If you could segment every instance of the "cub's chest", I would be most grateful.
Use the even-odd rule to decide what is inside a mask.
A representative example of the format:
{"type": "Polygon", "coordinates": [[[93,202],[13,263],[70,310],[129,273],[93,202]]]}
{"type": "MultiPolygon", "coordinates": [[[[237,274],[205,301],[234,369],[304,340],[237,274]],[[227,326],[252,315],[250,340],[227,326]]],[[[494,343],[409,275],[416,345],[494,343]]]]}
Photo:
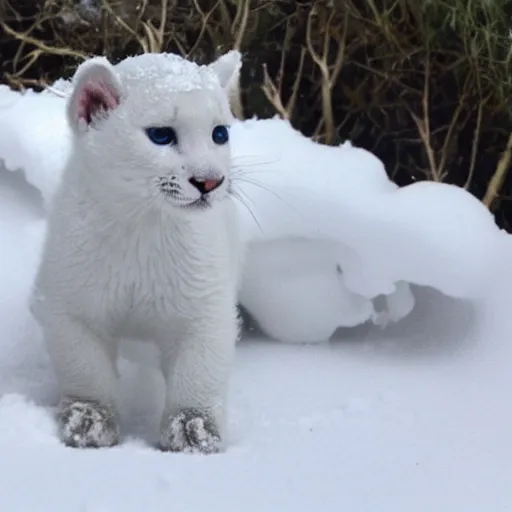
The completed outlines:
{"type": "Polygon", "coordinates": [[[113,236],[104,246],[101,259],[106,282],[120,292],[133,294],[135,300],[140,297],[168,295],[172,293],[186,293],[187,288],[200,286],[206,279],[212,282],[223,279],[229,265],[226,259],[226,253],[218,236],[213,236],[205,230],[198,232],[183,230],[151,226],[120,236],[113,236]]]}
{"type": "Polygon", "coordinates": [[[154,229],[148,230],[141,229],[136,232],[126,233],[124,237],[112,237],[101,252],[101,260],[108,281],[113,282],[121,288],[133,289],[143,285],[154,290],[160,287],[166,288],[181,274],[180,267],[185,260],[183,248],[177,241],[154,229]]]}

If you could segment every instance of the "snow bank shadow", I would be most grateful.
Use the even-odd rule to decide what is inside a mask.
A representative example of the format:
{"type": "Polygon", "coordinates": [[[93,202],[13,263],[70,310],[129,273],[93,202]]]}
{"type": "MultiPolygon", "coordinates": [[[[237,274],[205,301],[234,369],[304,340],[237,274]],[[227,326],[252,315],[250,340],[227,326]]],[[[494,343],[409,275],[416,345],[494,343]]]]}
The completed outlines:
{"type": "Polygon", "coordinates": [[[449,297],[432,288],[413,286],[413,292],[416,298],[416,304],[414,310],[404,319],[383,329],[368,323],[352,328],[342,328],[338,330],[333,338],[333,343],[348,346],[355,352],[373,348],[377,354],[389,358],[410,358],[453,357],[461,352],[473,349],[478,340],[479,334],[479,311],[474,302],[464,299],[449,297]]]}
{"type": "MultiPolygon", "coordinates": [[[[388,358],[406,358],[417,359],[433,357],[455,356],[462,351],[471,350],[478,341],[480,329],[480,311],[472,300],[452,298],[432,288],[412,285],[412,289],[416,299],[416,304],[412,312],[404,319],[395,324],[390,324],[385,328],[381,328],[368,322],[355,327],[339,328],[331,339],[332,348],[351,352],[362,357],[368,357],[368,350],[388,358]]],[[[256,339],[268,339],[248,313],[242,310],[243,326],[243,343],[256,339]]],[[[271,343],[281,344],[282,342],[268,340],[271,343]]]]}
{"type": "Polygon", "coordinates": [[[26,209],[26,214],[35,216],[38,218],[42,218],[46,215],[43,203],[43,199],[40,190],[28,182],[23,171],[21,170],[12,172],[5,169],[1,160],[0,161],[0,187],[5,190],[10,190],[16,193],[16,198],[22,203],[20,206],[26,209]]]}

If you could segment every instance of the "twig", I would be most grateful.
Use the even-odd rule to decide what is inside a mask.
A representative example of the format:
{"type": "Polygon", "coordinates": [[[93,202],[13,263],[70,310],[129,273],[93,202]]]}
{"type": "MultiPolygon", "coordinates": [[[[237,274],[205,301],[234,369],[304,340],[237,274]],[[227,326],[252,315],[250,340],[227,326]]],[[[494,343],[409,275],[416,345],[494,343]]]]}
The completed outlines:
{"type": "Polygon", "coordinates": [[[2,27],[6,34],[10,35],[16,39],[32,45],[36,47],[43,52],[54,55],[75,57],[83,60],[87,60],[87,55],[81,52],[67,48],[58,48],[47,45],[43,42],[26,34],[18,32],[8,26],[5,22],[1,22],[0,25],[2,27]]]}
{"type": "Polygon", "coordinates": [[[508,171],[512,157],[512,133],[510,133],[508,139],[505,150],[503,152],[499,160],[495,170],[487,187],[485,195],[482,202],[491,210],[495,200],[497,197],[502,186],[508,171]]]}
{"type": "Polygon", "coordinates": [[[31,79],[18,77],[6,72],[4,75],[5,80],[11,88],[24,90],[26,89],[25,85],[36,87],[46,88],[48,85],[45,80],[39,79],[31,79]]]}
{"type": "MultiPolygon", "coordinates": [[[[234,50],[240,50],[244,35],[246,31],[250,10],[250,0],[239,0],[238,5],[242,2],[243,4],[242,13],[241,17],[240,22],[236,31],[236,37],[233,46],[234,50]]],[[[237,22],[238,15],[238,11],[235,19],[237,22]]],[[[234,22],[232,26],[236,26],[234,22]]]]}
{"type": "MultiPolygon", "coordinates": [[[[145,39],[142,37],[131,27],[114,12],[112,8],[109,4],[107,0],[101,0],[102,5],[109,14],[118,25],[124,29],[130,34],[137,40],[142,49],[144,53],[148,53],[149,49],[145,39]]],[[[145,23],[142,23],[144,28],[145,23]]]]}
{"type": "Polygon", "coordinates": [[[167,20],[168,0],[161,0],[162,2],[161,9],[160,24],[159,28],[157,32],[157,37],[159,45],[159,52],[161,52],[163,48],[164,42],[165,29],[167,20]]]}
{"type": "Polygon", "coordinates": [[[487,100],[480,101],[478,105],[476,124],[474,132],[472,145],[471,152],[470,162],[468,174],[464,187],[467,191],[471,184],[473,178],[476,161],[476,158],[479,144],[481,129],[481,125],[483,114],[483,106],[488,101],[487,100]]]}
{"type": "Polygon", "coordinates": [[[141,24],[146,36],[145,39],[140,37],[141,41],[140,43],[143,49],[144,53],[154,53],[158,52],[158,44],[156,30],[152,24],[151,19],[146,22],[144,20],[141,24]]]}
{"type": "Polygon", "coordinates": [[[407,105],[405,105],[416,126],[428,160],[429,166],[430,177],[433,181],[440,182],[442,181],[442,176],[439,168],[436,162],[436,156],[431,141],[430,118],[429,108],[430,80],[430,52],[427,44],[425,60],[425,66],[424,81],[422,97],[422,107],[423,115],[421,119],[412,112],[411,108],[407,105]]]}
{"type": "Polygon", "coordinates": [[[292,88],[292,93],[287,103],[286,108],[290,118],[295,108],[295,105],[298,97],[303,70],[306,52],[305,47],[301,47],[301,52],[298,69],[295,78],[292,88]]]}
{"type": "Polygon", "coordinates": [[[425,147],[431,170],[434,181],[440,181],[440,174],[436,165],[435,156],[431,143],[430,120],[429,102],[430,88],[430,54],[428,46],[427,47],[425,67],[424,88],[422,98],[423,120],[423,130],[420,130],[420,136],[424,142],[425,147]]]}
{"type": "Polygon", "coordinates": [[[264,74],[263,83],[261,87],[263,92],[269,101],[282,118],[289,119],[289,115],[285,107],[282,102],[280,93],[279,89],[276,85],[272,80],[269,75],[266,62],[263,65],[263,72],[264,74]]]}
{"type": "Polygon", "coordinates": [[[466,104],[467,90],[467,85],[469,81],[468,77],[464,86],[463,91],[460,98],[457,106],[453,115],[446,134],[443,146],[441,150],[441,155],[440,162],[438,166],[438,173],[442,181],[444,173],[446,163],[448,159],[448,155],[454,131],[460,116],[460,115],[466,104]]]}
{"type": "Polygon", "coordinates": [[[301,47],[301,53],[298,67],[292,87],[292,92],[285,106],[282,100],[282,85],[285,68],[286,57],[289,47],[292,34],[291,24],[287,24],[285,37],[281,53],[280,65],[275,83],[269,76],[267,65],[263,63],[263,70],[264,76],[261,88],[268,100],[274,107],[281,117],[289,120],[292,118],[300,87],[303,71],[306,52],[305,47],[301,47]]]}
{"type": "Polygon", "coordinates": [[[209,19],[213,13],[217,8],[219,4],[220,0],[217,1],[209,11],[205,14],[202,10],[197,0],[193,0],[193,3],[198,13],[201,17],[201,28],[195,42],[185,56],[187,59],[193,55],[203,38],[204,34],[208,27],[208,23],[209,19]]]}
{"type": "Polygon", "coordinates": [[[320,70],[322,78],[321,90],[322,108],[323,123],[325,127],[326,136],[325,137],[328,144],[333,142],[335,133],[334,117],[332,103],[332,89],[343,64],[345,48],[345,44],[348,15],[345,15],[344,26],[342,33],[341,41],[338,46],[338,52],[335,61],[334,67],[331,73],[328,62],[329,58],[329,49],[331,40],[330,29],[335,13],[334,9],[330,12],[324,30],[324,37],[322,55],[318,54],[313,46],[311,34],[312,30],[312,21],[317,12],[314,8],[309,14],[306,26],[306,44],[309,52],[314,62],[320,70]]]}

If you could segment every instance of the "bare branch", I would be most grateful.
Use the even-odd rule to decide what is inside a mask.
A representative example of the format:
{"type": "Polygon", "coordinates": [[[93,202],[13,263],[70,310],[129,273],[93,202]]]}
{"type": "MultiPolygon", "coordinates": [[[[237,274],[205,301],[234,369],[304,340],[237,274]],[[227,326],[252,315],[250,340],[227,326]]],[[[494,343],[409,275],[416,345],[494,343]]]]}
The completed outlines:
{"type": "Polygon", "coordinates": [[[201,28],[199,33],[194,43],[191,47],[189,51],[185,54],[186,58],[190,58],[191,54],[192,56],[196,50],[201,42],[207,29],[209,20],[214,11],[217,9],[220,0],[217,1],[209,11],[205,14],[202,10],[197,0],[193,0],[194,5],[197,11],[201,18],[201,28]]]}
{"type": "Polygon", "coordinates": [[[235,50],[240,50],[242,43],[244,35],[246,31],[250,10],[250,0],[239,0],[238,4],[242,3],[243,5],[241,11],[242,12],[240,22],[235,24],[239,15],[237,10],[237,16],[233,25],[237,26],[236,33],[235,41],[233,47],[235,50]]]}
{"type": "Polygon", "coordinates": [[[262,90],[269,101],[273,106],[280,116],[285,119],[289,119],[289,114],[284,106],[282,102],[280,93],[279,89],[276,85],[272,80],[269,75],[266,63],[264,63],[263,66],[264,79],[263,80],[262,90]]]}
{"type": "Polygon", "coordinates": [[[496,168],[487,187],[487,188],[483,201],[483,203],[492,211],[494,203],[505,180],[512,158],[512,133],[510,133],[508,139],[505,150],[503,152],[499,160],[496,168]]]}
{"type": "Polygon", "coordinates": [[[483,108],[487,101],[488,100],[481,100],[478,105],[476,124],[473,137],[471,152],[470,162],[468,174],[464,187],[467,191],[471,185],[475,169],[476,159],[477,154],[479,145],[483,112],[483,108]]]}
{"type": "Polygon", "coordinates": [[[301,47],[301,53],[299,63],[299,65],[292,88],[292,93],[287,103],[286,108],[287,113],[290,118],[295,109],[295,105],[298,97],[300,86],[301,81],[303,74],[304,63],[305,59],[306,51],[305,47],[301,47]]]}
{"type": "MultiPolygon", "coordinates": [[[[107,0],[101,0],[102,6],[105,9],[115,22],[117,24],[125,30],[138,42],[142,49],[144,53],[148,53],[150,50],[146,41],[143,37],[142,37],[119,16],[115,13],[107,0]]],[[[145,26],[143,23],[143,29],[145,26]]]]}
{"type": "MultiPolygon", "coordinates": [[[[335,129],[334,118],[332,104],[332,88],[335,83],[329,69],[329,49],[331,37],[330,32],[331,24],[336,11],[330,11],[324,31],[323,52],[321,56],[317,53],[313,46],[311,34],[312,30],[313,17],[317,14],[316,9],[312,9],[308,16],[306,28],[306,42],[308,50],[313,60],[320,70],[322,78],[321,91],[323,122],[326,134],[325,137],[327,143],[332,143],[334,139],[335,129]]],[[[334,69],[336,76],[339,74],[343,61],[345,45],[344,42],[346,34],[344,32],[342,41],[338,46],[338,51],[334,69]]]]}
{"type": "Polygon", "coordinates": [[[167,20],[168,4],[168,0],[161,0],[162,3],[161,6],[160,24],[157,33],[157,38],[159,45],[159,52],[163,51],[164,45],[165,28],[166,26],[167,20]]]}
{"type": "Polygon", "coordinates": [[[84,53],[68,48],[58,48],[47,45],[43,42],[24,33],[17,32],[6,24],[5,22],[1,22],[0,25],[3,29],[5,33],[10,35],[16,39],[32,45],[34,46],[43,52],[54,55],[75,57],[84,61],[87,57],[84,53]]]}

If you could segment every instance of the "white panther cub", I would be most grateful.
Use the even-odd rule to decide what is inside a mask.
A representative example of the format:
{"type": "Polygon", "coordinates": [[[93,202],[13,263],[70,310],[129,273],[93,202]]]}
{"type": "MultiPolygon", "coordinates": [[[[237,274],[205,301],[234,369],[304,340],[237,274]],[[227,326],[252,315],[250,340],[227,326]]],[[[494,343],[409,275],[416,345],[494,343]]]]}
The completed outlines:
{"type": "Polygon", "coordinates": [[[125,336],[151,340],[160,348],[162,369],[166,380],[167,396],[161,427],[160,448],[170,451],[216,452],[223,448],[226,426],[226,403],[236,341],[238,336],[237,288],[241,258],[236,210],[230,195],[230,161],[229,126],[232,121],[227,91],[240,69],[240,53],[230,52],[208,66],[200,66],[177,56],[165,59],[149,55],[130,58],[113,67],[104,57],[90,59],[78,67],[67,109],[73,140],[71,154],[52,206],[44,249],[31,302],[32,311],[42,328],[62,393],[58,416],[59,431],[64,444],[77,447],[103,447],[120,442],[116,369],[117,343],[125,336]]]}

